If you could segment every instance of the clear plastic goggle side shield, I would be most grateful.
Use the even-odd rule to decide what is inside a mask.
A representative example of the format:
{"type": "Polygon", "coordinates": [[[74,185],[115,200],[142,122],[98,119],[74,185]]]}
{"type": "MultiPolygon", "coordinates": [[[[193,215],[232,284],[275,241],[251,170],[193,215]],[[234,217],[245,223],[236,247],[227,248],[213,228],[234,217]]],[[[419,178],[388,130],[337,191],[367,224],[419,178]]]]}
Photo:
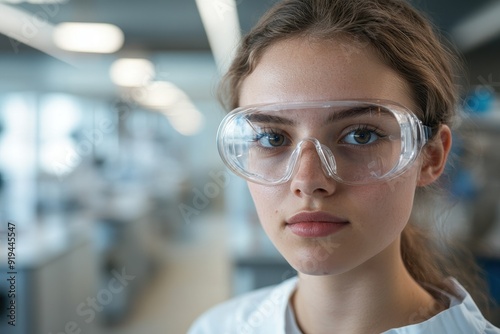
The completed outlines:
{"type": "Polygon", "coordinates": [[[266,185],[275,185],[288,182],[300,166],[301,157],[308,152],[314,151],[317,155],[324,174],[340,182],[348,184],[366,184],[389,180],[403,173],[417,157],[430,132],[411,111],[393,102],[378,100],[363,100],[359,101],[327,101],[260,105],[238,108],[229,113],[222,121],[217,134],[218,149],[223,161],[233,172],[249,181],[266,185]]]}

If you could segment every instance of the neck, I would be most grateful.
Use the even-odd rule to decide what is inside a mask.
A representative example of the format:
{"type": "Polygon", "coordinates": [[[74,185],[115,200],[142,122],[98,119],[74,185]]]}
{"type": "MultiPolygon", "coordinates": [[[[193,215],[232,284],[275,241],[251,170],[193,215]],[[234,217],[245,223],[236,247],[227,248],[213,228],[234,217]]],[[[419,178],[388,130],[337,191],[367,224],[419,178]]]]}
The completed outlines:
{"type": "Polygon", "coordinates": [[[413,279],[406,269],[401,258],[399,250],[399,239],[378,255],[364,263],[359,267],[338,275],[314,276],[299,274],[299,281],[297,289],[292,298],[292,304],[294,308],[298,324],[304,333],[380,333],[392,328],[400,327],[414,323],[416,318],[421,321],[432,316],[440,311],[432,296],[413,279]]]}

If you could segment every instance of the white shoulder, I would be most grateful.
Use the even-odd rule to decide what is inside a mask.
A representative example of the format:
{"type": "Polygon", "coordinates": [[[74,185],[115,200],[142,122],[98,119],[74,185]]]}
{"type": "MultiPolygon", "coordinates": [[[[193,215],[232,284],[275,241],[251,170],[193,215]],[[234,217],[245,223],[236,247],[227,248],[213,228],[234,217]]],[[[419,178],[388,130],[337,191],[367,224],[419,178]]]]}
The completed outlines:
{"type": "Polygon", "coordinates": [[[264,288],[247,293],[217,305],[204,313],[195,321],[188,332],[190,334],[208,334],[215,333],[220,334],[249,333],[261,331],[263,329],[269,329],[269,326],[280,326],[284,321],[284,314],[289,297],[295,286],[296,279],[290,279],[278,285],[264,288]]]}
{"type": "Polygon", "coordinates": [[[450,307],[427,320],[420,323],[398,328],[392,329],[382,334],[426,334],[430,333],[449,334],[500,334],[500,329],[494,326],[488,321],[484,317],[479,309],[472,299],[470,295],[460,283],[456,279],[449,277],[447,282],[453,289],[458,296],[454,296],[449,294],[436,288],[432,288],[447,297],[450,301],[450,307]]]}

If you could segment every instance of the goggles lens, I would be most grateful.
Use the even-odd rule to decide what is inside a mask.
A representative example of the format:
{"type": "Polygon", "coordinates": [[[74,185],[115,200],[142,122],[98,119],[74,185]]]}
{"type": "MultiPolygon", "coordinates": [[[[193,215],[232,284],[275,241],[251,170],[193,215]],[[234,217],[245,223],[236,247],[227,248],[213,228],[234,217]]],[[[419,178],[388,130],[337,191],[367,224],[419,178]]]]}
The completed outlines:
{"type": "Polygon", "coordinates": [[[300,164],[300,157],[308,151],[316,151],[324,173],[338,181],[350,184],[364,184],[392,178],[402,173],[415,158],[426,140],[424,128],[413,113],[401,106],[387,102],[373,101],[334,101],[332,102],[319,102],[276,104],[239,108],[228,114],[222,122],[218,134],[218,146],[222,159],[231,170],[250,181],[269,185],[287,182],[292,176],[300,164]]]}

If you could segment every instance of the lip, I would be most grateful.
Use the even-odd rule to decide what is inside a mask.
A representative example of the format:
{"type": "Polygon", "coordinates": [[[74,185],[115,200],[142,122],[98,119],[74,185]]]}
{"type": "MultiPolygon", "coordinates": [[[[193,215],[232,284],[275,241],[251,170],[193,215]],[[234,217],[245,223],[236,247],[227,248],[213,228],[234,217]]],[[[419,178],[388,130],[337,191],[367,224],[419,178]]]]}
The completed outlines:
{"type": "Polygon", "coordinates": [[[328,236],[336,233],[348,225],[350,223],[345,219],[334,216],[328,213],[319,211],[320,212],[301,212],[290,217],[286,222],[286,227],[290,229],[292,233],[302,237],[311,238],[328,236]]]}

